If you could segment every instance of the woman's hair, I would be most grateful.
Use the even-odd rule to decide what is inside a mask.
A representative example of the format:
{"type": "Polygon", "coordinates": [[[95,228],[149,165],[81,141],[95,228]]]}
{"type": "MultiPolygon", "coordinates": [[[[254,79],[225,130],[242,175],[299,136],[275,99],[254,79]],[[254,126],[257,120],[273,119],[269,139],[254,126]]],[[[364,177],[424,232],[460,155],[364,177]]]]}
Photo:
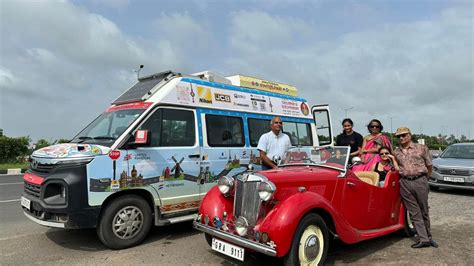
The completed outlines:
{"type": "Polygon", "coordinates": [[[391,152],[390,148],[385,146],[381,146],[378,150],[378,153],[380,153],[380,151],[384,149],[388,151],[390,154],[391,152]]]}
{"type": "Polygon", "coordinates": [[[383,128],[383,126],[381,122],[377,119],[373,119],[368,123],[367,128],[369,132],[370,133],[371,133],[370,126],[373,122],[375,122],[379,124],[380,128],[380,132],[382,132],[383,128]]]}
{"type": "Polygon", "coordinates": [[[347,122],[351,124],[351,126],[353,126],[353,122],[350,118],[346,118],[342,121],[342,125],[345,125],[343,124],[347,122]]]}

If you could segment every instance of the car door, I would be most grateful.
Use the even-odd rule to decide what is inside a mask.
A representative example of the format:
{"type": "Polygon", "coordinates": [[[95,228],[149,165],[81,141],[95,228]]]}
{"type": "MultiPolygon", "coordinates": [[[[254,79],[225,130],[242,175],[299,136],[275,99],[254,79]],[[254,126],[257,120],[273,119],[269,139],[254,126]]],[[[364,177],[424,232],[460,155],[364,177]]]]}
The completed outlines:
{"type": "Polygon", "coordinates": [[[317,143],[314,145],[319,146],[329,146],[333,144],[333,133],[331,123],[330,113],[328,105],[316,105],[312,107],[313,118],[316,128],[317,143]]]}
{"type": "Polygon", "coordinates": [[[198,181],[200,157],[200,150],[197,138],[198,135],[195,110],[183,108],[159,107],[150,114],[146,119],[138,128],[140,130],[148,130],[149,145],[142,146],[129,150],[128,161],[130,171],[130,175],[132,179],[136,176],[148,177],[146,180],[154,180],[151,184],[158,192],[161,202],[161,213],[167,213],[183,211],[197,208],[200,202],[198,181]]]}
{"type": "Polygon", "coordinates": [[[374,186],[366,183],[356,177],[354,173],[349,171],[344,179],[344,184],[342,196],[342,203],[341,207],[344,218],[350,223],[352,227],[358,230],[368,230],[373,228],[369,222],[371,218],[370,216],[371,210],[374,206],[374,199],[372,194],[374,186]]]}
{"type": "Polygon", "coordinates": [[[401,203],[400,195],[400,191],[399,178],[398,172],[392,171],[388,173],[383,187],[374,187],[373,189],[374,207],[370,209],[370,216],[371,217],[370,223],[372,228],[382,228],[394,225],[394,224],[398,223],[399,212],[401,203]]]}

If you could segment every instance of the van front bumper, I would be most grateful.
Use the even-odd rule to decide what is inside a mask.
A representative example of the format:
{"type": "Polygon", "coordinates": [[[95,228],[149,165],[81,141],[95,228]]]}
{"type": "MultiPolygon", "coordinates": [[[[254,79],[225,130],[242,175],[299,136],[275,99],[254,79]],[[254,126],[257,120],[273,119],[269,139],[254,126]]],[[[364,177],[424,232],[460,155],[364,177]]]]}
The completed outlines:
{"type": "Polygon", "coordinates": [[[277,253],[275,249],[263,244],[255,242],[245,238],[225,232],[209,226],[200,223],[195,221],[193,223],[193,227],[198,230],[220,239],[239,246],[262,253],[266,255],[277,257],[277,253]]]}

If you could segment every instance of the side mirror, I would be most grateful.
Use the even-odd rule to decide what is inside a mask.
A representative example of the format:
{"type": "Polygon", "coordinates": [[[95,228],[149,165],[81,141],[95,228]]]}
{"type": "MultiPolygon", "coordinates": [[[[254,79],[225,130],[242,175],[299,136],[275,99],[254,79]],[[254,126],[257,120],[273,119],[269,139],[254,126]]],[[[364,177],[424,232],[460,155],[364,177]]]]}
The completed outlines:
{"type": "Polygon", "coordinates": [[[351,161],[352,165],[352,166],[357,165],[362,163],[362,162],[361,158],[356,156],[357,157],[353,157],[351,161]]]}
{"type": "Polygon", "coordinates": [[[432,158],[437,158],[441,155],[438,153],[434,153],[433,155],[432,153],[432,158]]]}
{"type": "Polygon", "coordinates": [[[281,161],[281,157],[277,155],[275,155],[274,157],[273,155],[272,161],[277,165],[279,165],[281,161]]]}

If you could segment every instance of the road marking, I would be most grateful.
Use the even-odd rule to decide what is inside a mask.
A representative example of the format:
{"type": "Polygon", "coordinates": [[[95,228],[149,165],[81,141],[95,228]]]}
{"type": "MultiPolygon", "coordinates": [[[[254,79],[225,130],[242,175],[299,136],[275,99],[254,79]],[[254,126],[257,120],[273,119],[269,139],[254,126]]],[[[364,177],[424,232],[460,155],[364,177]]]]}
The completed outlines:
{"type": "Polygon", "coordinates": [[[0,186],[7,185],[12,185],[25,184],[22,182],[17,182],[13,183],[6,183],[0,184],[0,186]]]}
{"type": "Polygon", "coordinates": [[[21,201],[21,199],[14,199],[10,200],[6,200],[0,201],[0,203],[4,203],[13,202],[21,201]]]}

